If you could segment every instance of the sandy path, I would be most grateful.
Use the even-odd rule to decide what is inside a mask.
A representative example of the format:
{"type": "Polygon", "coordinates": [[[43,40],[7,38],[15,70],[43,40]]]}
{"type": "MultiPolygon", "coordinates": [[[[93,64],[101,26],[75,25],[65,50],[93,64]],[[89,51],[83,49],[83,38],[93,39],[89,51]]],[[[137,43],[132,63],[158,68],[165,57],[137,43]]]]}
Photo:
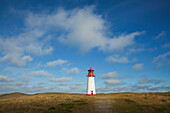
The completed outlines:
{"type": "Polygon", "coordinates": [[[94,103],[94,107],[96,112],[101,113],[115,113],[117,112],[113,111],[113,103],[115,103],[115,101],[113,100],[107,100],[103,99],[105,100],[96,100],[94,103]]]}

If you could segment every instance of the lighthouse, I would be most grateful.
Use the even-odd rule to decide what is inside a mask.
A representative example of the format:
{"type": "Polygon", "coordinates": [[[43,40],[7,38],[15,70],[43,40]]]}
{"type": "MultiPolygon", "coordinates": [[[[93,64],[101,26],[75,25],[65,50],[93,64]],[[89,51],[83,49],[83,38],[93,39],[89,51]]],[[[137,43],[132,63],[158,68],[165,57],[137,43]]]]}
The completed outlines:
{"type": "Polygon", "coordinates": [[[88,76],[87,74],[88,79],[87,88],[87,94],[85,95],[90,96],[96,95],[95,86],[95,82],[94,78],[95,76],[93,72],[94,71],[90,66],[90,69],[88,71],[88,76]]]}

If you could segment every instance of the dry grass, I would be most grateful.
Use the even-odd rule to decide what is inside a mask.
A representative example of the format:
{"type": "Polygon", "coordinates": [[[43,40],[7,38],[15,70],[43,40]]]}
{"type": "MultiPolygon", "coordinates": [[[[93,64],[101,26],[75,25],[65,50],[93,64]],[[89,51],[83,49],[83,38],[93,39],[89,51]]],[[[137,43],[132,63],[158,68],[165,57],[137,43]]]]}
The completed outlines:
{"type": "Polygon", "coordinates": [[[6,94],[0,95],[0,113],[72,113],[87,113],[87,110],[89,113],[96,112],[101,112],[105,111],[109,109],[111,110],[110,113],[159,113],[170,113],[170,92],[166,92],[168,93],[121,93],[103,94],[99,94],[95,96],[88,96],[81,94],[75,94],[53,93],[45,93],[32,95],[28,95],[19,93],[6,94]]]}

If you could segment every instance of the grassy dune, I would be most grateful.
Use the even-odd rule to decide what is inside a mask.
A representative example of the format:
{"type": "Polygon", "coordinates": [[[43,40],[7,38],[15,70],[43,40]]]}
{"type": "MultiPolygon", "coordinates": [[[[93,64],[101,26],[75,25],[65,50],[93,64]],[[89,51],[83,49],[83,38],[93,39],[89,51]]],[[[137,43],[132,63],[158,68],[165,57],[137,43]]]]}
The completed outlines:
{"type": "Polygon", "coordinates": [[[6,94],[0,95],[0,113],[170,113],[170,92],[166,92],[168,93],[121,93],[103,94],[99,94],[95,96],[87,96],[83,94],[75,94],[53,93],[44,93],[40,94],[28,95],[20,93],[16,93],[6,94]]]}

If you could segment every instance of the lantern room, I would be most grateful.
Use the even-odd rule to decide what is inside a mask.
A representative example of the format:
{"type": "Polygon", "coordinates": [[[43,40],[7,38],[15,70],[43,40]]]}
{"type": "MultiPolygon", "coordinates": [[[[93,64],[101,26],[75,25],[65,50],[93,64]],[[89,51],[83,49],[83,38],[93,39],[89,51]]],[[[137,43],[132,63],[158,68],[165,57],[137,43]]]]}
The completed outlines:
{"type": "Polygon", "coordinates": [[[88,75],[86,76],[91,77],[89,76],[95,77],[94,73],[92,72],[94,71],[90,66],[90,69],[88,71],[88,75]]]}

